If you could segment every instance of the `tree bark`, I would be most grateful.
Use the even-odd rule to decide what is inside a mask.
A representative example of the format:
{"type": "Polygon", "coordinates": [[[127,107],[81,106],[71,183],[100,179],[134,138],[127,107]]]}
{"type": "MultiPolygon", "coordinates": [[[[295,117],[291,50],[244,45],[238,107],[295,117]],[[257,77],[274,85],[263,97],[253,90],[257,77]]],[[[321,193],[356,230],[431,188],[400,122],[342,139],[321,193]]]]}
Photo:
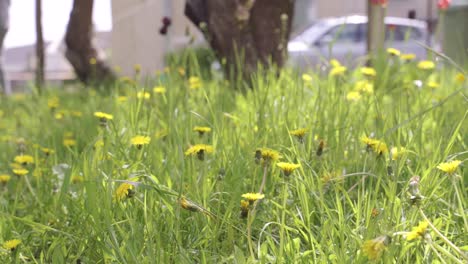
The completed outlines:
{"type": "Polygon", "coordinates": [[[387,0],[368,0],[367,9],[368,7],[368,15],[367,50],[370,55],[379,53],[384,49],[385,35],[385,26],[384,19],[386,14],[387,0]]]}
{"type": "Polygon", "coordinates": [[[9,27],[9,10],[10,0],[0,0],[0,94],[7,93],[8,91],[3,69],[3,59],[2,54],[4,39],[9,27]]]}
{"type": "Polygon", "coordinates": [[[96,50],[92,43],[93,29],[92,20],[93,0],[74,0],[66,33],[65,40],[67,48],[65,55],[73,67],[78,78],[85,83],[90,83],[91,81],[104,82],[112,80],[116,77],[111,70],[103,61],[98,58],[96,50]]]}
{"type": "Polygon", "coordinates": [[[42,0],[36,0],[36,87],[40,93],[43,88],[45,78],[44,73],[45,66],[44,57],[44,44],[42,28],[42,0]]]}
{"type": "Polygon", "coordinates": [[[259,66],[283,66],[287,57],[287,47],[293,14],[294,0],[186,0],[185,13],[188,18],[203,31],[208,41],[222,63],[229,78],[248,78],[258,70],[259,66]]]}

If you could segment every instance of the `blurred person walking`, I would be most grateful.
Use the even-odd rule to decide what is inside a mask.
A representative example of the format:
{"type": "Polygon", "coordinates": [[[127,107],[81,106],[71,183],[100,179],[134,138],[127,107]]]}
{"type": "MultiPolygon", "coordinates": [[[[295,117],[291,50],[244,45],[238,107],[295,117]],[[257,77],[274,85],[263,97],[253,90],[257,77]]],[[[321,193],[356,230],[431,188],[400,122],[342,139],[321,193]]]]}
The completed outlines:
{"type": "Polygon", "coordinates": [[[0,0],[0,93],[8,93],[9,91],[8,86],[7,88],[8,82],[6,82],[3,70],[3,65],[2,67],[3,61],[2,52],[4,39],[9,27],[9,10],[10,0],[0,0]]]}

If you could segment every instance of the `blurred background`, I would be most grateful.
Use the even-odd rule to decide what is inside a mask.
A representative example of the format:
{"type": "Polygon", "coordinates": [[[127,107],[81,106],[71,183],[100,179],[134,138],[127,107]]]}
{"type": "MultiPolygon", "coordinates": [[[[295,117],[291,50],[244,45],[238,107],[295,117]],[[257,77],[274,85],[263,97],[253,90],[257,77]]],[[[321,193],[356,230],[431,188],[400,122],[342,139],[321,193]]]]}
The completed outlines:
{"type": "MultiPolygon", "coordinates": [[[[169,54],[174,54],[188,47],[209,49],[209,45],[200,30],[187,15],[187,2],[199,3],[207,1],[163,0],[98,0],[90,1],[92,5],[92,39],[98,58],[104,62],[119,76],[132,75],[137,64],[142,74],[153,74],[164,69],[169,54]]],[[[7,17],[1,23],[10,25],[4,39],[2,57],[5,89],[7,93],[34,80],[37,72],[37,42],[38,36],[36,3],[40,2],[44,59],[44,78],[48,83],[59,84],[76,78],[74,69],[65,56],[66,48],[64,38],[73,5],[73,0],[24,0],[20,1],[0,0],[0,17],[7,17]]],[[[292,65],[302,68],[311,67],[331,58],[337,58],[341,61],[353,61],[367,53],[367,27],[370,2],[380,3],[378,0],[345,1],[339,0],[292,0],[294,9],[288,44],[289,61],[292,65]]],[[[466,54],[467,50],[468,0],[390,0],[381,2],[385,4],[385,41],[392,39],[387,46],[396,47],[403,52],[415,54],[420,59],[426,57],[426,50],[421,43],[455,57],[459,54],[466,54]]]]}

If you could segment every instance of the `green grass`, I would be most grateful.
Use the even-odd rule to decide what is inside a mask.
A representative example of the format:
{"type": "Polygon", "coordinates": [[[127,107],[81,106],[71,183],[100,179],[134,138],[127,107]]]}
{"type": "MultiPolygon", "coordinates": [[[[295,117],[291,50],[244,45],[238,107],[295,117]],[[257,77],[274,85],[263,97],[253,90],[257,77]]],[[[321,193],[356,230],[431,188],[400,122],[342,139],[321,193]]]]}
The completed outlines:
{"type": "MultiPolygon", "coordinates": [[[[109,94],[85,89],[67,92],[50,88],[44,95],[23,94],[1,99],[0,138],[0,174],[10,174],[11,180],[0,186],[0,242],[18,238],[22,242],[15,251],[0,250],[0,262],[63,263],[178,263],[364,263],[369,261],[362,249],[364,242],[386,235],[392,238],[377,262],[408,263],[466,263],[467,233],[466,199],[467,187],[466,161],[468,157],[467,82],[456,81],[457,71],[439,62],[435,70],[418,70],[417,62],[403,63],[394,58],[387,58],[387,63],[376,65],[377,75],[373,80],[373,93],[361,92],[359,101],[348,101],[347,96],[358,81],[366,79],[358,70],[332,77],[309,73],[313,81],[304,81],[298,73],[285,69],[277,76],[275,72],[266,72],[253,80],[254,89],[243,93],[235,91],[222,79],[203,80],[200,89],[190,89],[187,76],[183,76],[174,67],[162,77],[142,81],[143,85],[121,80],[109,94]],[[302,166],[286,178],[274,163],[255,163],[255,149],[264,147],[281,152],[281,161],[297,163],[302,166]],[[383,141],[389,147],[404,147],[409,151],[393,161],[389,152],[377,154],[360,141],[364,135],[383,141]],[[265,174],[264,199],[251,206],[248,218],[240,218],[241,194],[258,191],[265,174]],[[24,176],[14,176],[11,167],[15,157],[21,153],[34,156],[35,164],[23,165],[30,172],[24,176]],[[133,196],[117,201],[113,193],[124,180],[138,183],[133,196]],[[214,153],[206,153],[203,162],[184,153],[194,144],[208,144],[214,146],[214,153]],[[424,235],[408,242],[405,236],[426,217],[431,222],[424,235]],[[465,160],[452,176],[436,169],[438,164],[449,160],[465,160]],[[151,136],[151,142],[140,149],[131,145],[130,140],[137,135],[151,136]],[[182,196],[197,204],[195,211],[184,210],[178,202],[182,196]],[[309,129],[302,143],[288,132],[297,128],[309,129]],[[112,114],[114,118],[102,127],[95,111],[112,114]],[[192,130],[194,126],[209,126],[213,131],[202,136],[192,130]],[[419,193],[411,193],[410,178],[420,176],[417,186],[419,193]],[[68,148],[63,145],[64,138],[75,138],[76,145],[68,148]],[[138,99],[136,93],[145,90],[151,94],[150,99],[138,99]],[[152,93],[153,86],[165,86],[166,94],[152,93]],[[55,96],[59,102],[57,109],[49,109],[48,104],[55,96]],[[40,147],[52,148],[56,152],[46,157],[40,147]],[[323,154],[317,155],[320,141],[326,142],[323,154]],[[439,88],[428,88],[429,81],[438,82],[439,88]],[[415,79],[423,82],[421,87],[414,86],[415,79]],[[104,145],[94,146],[101,139],[104,145]],[[74,181],[81,175],[83,182],[74,181]],[[119,101],[125,95],[126,101],[119,101]]],[[[196,75],[197,66],[185,71],[196,75]]]]}

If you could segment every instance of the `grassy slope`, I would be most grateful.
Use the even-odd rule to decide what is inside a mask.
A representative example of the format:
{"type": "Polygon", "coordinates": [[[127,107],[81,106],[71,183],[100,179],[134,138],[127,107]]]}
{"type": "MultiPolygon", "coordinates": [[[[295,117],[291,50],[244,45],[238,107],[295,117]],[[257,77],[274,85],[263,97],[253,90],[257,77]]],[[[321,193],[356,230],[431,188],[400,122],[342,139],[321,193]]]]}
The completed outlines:
{"type": "Polygon", "coordinates": [[[384,261],[412,263],[441,259],[451,263],[462,257],[433,231],[429,231],[432,241],[405,241],[405,233],[422,221],[422,211],[441,233],[458,247],[466,246],[466,168],[458,169],[458,181],[437,170],[438,163],[451,159],[465,160],[467,156],[467,98],[458,89],[466,94],[466,83],[456,82],[454,71],[441,69],[430,71],[418,70],[416,63],[402,64],[396,61],[377,67],[373,94],[362,93],[360,100],[353,102],[346,99],[356,82],[365,78],[358,71],[335,77],[312,76],[312,81],[303,81],[301,77],[285,70],[277,79],[272,73],[254,80],[255,89],[244,94],[232,92],[223,81],[203,80],[201,89],[190,89],[186,78],[173,69],[158,83],[168,89],[165,94],[152,94],[153,80],[143,87],[123,81],[115,85],[118,91],[107,96],[84,90],[78,93],[51,92],[44,96],[22,95],[2,100],[0,124],[0,173],[12,174],[12,179],[0,189],[0,241],[17,238],[23,242],[14,253],[0,253],[0,259],[6,261],[23,256],[38,262],[70,263],[80,259],[87,263],[105,262],[138,263],[243,263],[251,256],[246,235],[247,220],[239,218],[241,194],[248,192],[258,192],[264,169],[254,161],[255,148],[266,147],[279,151],[283,161],[299,163],[302,167],[286,178],[275,165],[267,168],[266,197],[257,207],[252,226],[253,255],[263,263],[282,262],[356,263],[368,261],[361,249],[363,242],[386,234],[394,237],[382,257],[384,261]],[[405,147],[411,151],[393,162],[388,153],[380,156],[366,149],[360,138],[365,135],[383,140],[388,146],[405,147]],[[10,166],[19,151],[18,138],[26,140],[24,153],[35,157],[35,164],[26,166],[31,173],[21,177],[13,176],[10,166]],[[113,201],[114,192],[122,179],[141,182],[134,197],[120,202],[113,201]],[[188,146],[198,143],[212,144],[216,150],[202,161],[183,155],[188,146]],[[177,202],[180,193],[216,214],[215,218],[182,209],[177,202]],[[421,176],[419,190],[424,197],[419,207],[410,205],[409,179],[415,175],[421,176]],[[149,135],[152,143],[139,150],[129,143],[134,135],[149,135]],[[114,117],[106,129],[100,127],[94,111],[110,113],[114,117]],[[303,145],[287,132],[299,128],[309,128],[303,145]],[[201,137],[191,129],[196,125],[212,127],[212,132],[201,137]],[[55,96],[59,98],[60,106],[53,112],[48,107],[48,100],[55,96]],[[66,136],[76,139],[77,145],[70,149],[61,144],[66,136]],[[136,98],[135,93],[146,88],[152,95],[148,100],[136,98]],[[321,139],[327,143],[322,156],[315,155],[321,139]],[[55,149],[55,154],[46,157],[37,146],[55,149]],[[433,89],[427,86],[429,79],[439,83],[440,87],[433,89]],[[80,175],[85,181],[72,184],[71,178],[80,175]],[[422,80],[423,86],[417,89],[413,80],[422,80]],[[100,138],[105,144],[101,147],[93,147],[100,138]],[[118,96],[126,95],[127,101],[119,103],[118,96]],[[71,111],[81,111],[82,117],[75,116],[71,111]]]}

